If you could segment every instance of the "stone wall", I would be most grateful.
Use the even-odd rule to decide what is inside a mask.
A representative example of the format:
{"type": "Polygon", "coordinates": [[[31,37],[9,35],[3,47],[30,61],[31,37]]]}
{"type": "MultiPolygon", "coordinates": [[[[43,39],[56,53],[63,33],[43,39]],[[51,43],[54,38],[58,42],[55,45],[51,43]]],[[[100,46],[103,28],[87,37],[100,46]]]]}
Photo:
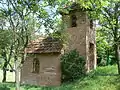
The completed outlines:
{"type": "Polygon", "coordinates": [[[69,36],[67,37],[69,37],[68,41],[68,45],[66,46],[68,46],[67,50],[68,48],[67,52],[68,51],[76,49],[78,52],[79,50],[80,55],[86,57],[86,46],[85,48],[86,44],[86,40],[85,42],[86,39],[84,29],[85,31],[85,27],[84,26],[82,27],[78,28],[80,27],[75,28],[77,27],[73,28],[75,27],[71,28],[68,28],[67,32],[69,36]]]}
{"type": "MultiPolygon", "coordinates": [[[[95,33],[96,35],[95,27],[91,28],[90,27],[90,22],[88,18],[87,22],[87,26],[85,27],[87,27],[86,34],[86,49],[87,57],[86,61],[87,59],[87,64],[88,72],[91,70],[96,68],[96,40],[95,36],[96,38],[95,33]]],[[[94,26],[94,25],[93,24],[93,26],[94,26]]]]}
{"type": "Polygon", "coordinates": [[[37,54],[35,57],[39,58],[40,64],[40,72],[38,73],[34,73],[32,72],[33,68],[33,60],[34,58],[31,54],[31,56],[29,55],[24,63],[22,68],[21,71],[21,83],[25,84],[38,85],[45,86],[49,86],[60,85],[61,83],[61,70],[60,65],[59,54],[37,54]]]}
{"type": "Polygon", "coordinates": [[[71,15],[69,16],[74,15],[72,14],[76,15],[77,19],[76,24],[77,22],[77,26],[75,27],[71,27],[71,23],[70,23],[71,21],[70,17],[69,18],[68,20],[67,20],[64,15],[64,19],[65,17],[64,21],[64,22],[68,22],[69,20],[69,23],[66,23],[70,25],[66,25],[69,26],[66,31],[67,31],[68,35],[68,40],[67,51],[69,51],[75,49],[78,51],[79,51],[80,55],[85,57],[86,61],[86,66],[85,66],[87,70],[87,72],[88,72],[94,68],[96,68],[96,48],[95,35],[95,31],[94,27],[92,28],[90,28],[90,20],[89,20],[87,15],[86,12],[79,11],[79,13],[77,10],[76,12],[69,14],[71,15]],[[92,45],[91,47],[89,46],[92,45]]]}

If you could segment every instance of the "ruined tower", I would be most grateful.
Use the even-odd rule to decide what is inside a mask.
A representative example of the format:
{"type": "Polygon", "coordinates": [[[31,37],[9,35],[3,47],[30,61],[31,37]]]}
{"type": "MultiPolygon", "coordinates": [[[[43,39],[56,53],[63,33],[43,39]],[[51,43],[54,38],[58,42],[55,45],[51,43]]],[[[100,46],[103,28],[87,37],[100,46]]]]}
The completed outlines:
{"type": "Polygon", "coordinates": [[[87,13],[87,9],[81,8],[79,4],[73,3],[71,6],[66,8],[67,9],[69,9],[69,12],[65,13],[61,12],[63,21],[65,26],[67,26],[67,30],[66,30],[68,34],[68,40],[67,51],[73,50],[75,49],[80,52],[78,53],[85,58],[86,62],[86,69],[88,73],[91,70],[96,68],[96,48],[95,33],[95,29],[93,23],[93,21],[89,19],[87,13]]]}

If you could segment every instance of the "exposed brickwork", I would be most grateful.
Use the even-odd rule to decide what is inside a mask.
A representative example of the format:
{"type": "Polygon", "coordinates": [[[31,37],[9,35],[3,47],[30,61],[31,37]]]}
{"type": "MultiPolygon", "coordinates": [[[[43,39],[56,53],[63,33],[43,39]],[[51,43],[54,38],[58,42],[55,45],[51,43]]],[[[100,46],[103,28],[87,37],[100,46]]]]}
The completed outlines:
{"type": "Polygon", "coordinates": [[[49,86],[60,85],[61,83],[61,74],[60,65],[59,54],[37,54],[34,56],[28,56],[21,70],[21,83],[26,84],[36,85],[49,86]],[[33,68],[33,61],[34,57],[39,58],[40,62],[40,69],[39,73],[34,73],[32,72],[33,68]]]}
{"type": "Polygon", "coordinates": [[[88,72],[93,69],[96,68],[96,46],[95,35],[95,31],[94,27],[92,28],[89,26],[91,25],[87,15],[86,12],[87,11],[73,11],[75,12],[71,12],[69,16],[74,15],[72,14],[76,15],[77,19],[77,25],[76,27],[72,27],[70,21],[71,23],[70,16],[68,21],[68,19],[65,19],[69,17],[66,15],[64,15],[63,21],[66,22],[70,22],[68,23],[67,23],[68,29],[67,27],[67,32],[69,36],[68,39],[67,51],[69,51],[75,49],[78,51],[79,51],[80,55],[84,57],[86,60],[86,68],[87,72],[88,72]],[[92,47],[90,46],[92,43],[92,47]]]}

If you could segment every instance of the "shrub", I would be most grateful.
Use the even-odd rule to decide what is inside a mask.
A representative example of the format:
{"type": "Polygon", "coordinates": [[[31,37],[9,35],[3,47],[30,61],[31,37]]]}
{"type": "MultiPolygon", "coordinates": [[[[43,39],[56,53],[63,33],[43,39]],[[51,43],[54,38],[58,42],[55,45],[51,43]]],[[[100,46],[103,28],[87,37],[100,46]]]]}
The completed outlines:
{"type": "Polygon", "coordinates": [[[0,90],[10,90],[10,88],[9,88],[5,85],[0,85],[0,90]]]}
{"type": "Polygon", "coordinates": [[[62,55],[61,60],[62,74],[62,81],[73,81],[78,78],[83,77],[81,76],[85,75],[85,59],[81,56],[80,56],[78,51],[74,50],[69,51],[71,52],[65,53],[66,54],[62,55]]]}

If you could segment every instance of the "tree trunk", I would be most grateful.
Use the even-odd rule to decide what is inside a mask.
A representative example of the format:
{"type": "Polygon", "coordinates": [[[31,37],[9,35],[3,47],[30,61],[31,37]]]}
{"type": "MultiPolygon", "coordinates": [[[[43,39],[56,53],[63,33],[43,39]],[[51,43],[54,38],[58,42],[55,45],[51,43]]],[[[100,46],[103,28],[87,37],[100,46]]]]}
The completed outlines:
{"type": "Polygon", "coordinates": [[[14,57],[15,61],[15,76],[16,88],[15,90],[20,90],[20,86],[19,73],[19,66],[17,56],[14,57]]]}
{"type": "Polygon", "coordinates": [[[109,65],[110,63],[109,55],[110,57],[109,52],[109,48],[107,51],[107,60],[106,65],[109,65]]]}
{"type": "Polygon", "coordinates": [[[3,78],[2,82],[6,82],[6,70],[3,69],[3,78]]]}
{"type": "Polygon", "coordinates": [[[116,43],[115,45],[115,58],[117,62],[118,68],[118,73],[120,76],[120,64],[119,51],[119,47],[116,43]]]}
{"type": "Polygon", "coordinates": [[[7,62],[5,62],[3,68],[3,78],[2,82],[6,82],[6,77],[7,73],[6,70],[7,66],[7,62]]]}
{"type": "Polygon", "coordinates": [[[6,70],[8,65],[10,65],[11,69],[13,69],[9,62],[10,62],[12,54],[13,46],[12,44],[11,46],[10,50],[10,54],[9,54],[7,59],[7,52],[6,52],[4,47],[4,51],[2,55],[5,61],[4,63],[3,70],[3,78],[2,82],[6,82],[6,77],[7,73],[6,70]]]}
{"type": "Polygon", "coordinates": [[[6,76],[7,72],[6,71],[8,63],[7,60],[7,54],[4,48],[3,47],[4,51],[2,53],[2,58],[3,56],[5,63],[4,61],[3,70],[3,78],[2,82],[6,82],[6,76]]]}

